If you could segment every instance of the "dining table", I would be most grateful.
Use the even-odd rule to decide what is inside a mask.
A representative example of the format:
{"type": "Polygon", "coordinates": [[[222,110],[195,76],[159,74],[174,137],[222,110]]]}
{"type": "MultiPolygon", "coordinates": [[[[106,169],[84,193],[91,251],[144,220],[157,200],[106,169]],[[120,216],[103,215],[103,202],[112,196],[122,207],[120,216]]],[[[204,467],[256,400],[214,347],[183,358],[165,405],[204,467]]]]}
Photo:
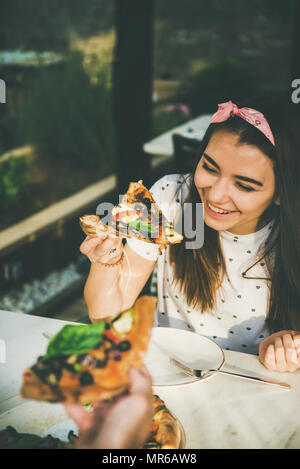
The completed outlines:
{"type": "MultiPolygon", "coordinates": [[[[270,385],[221,374],[212,373],[207,379],[195,380],[186,384],[160,385],[153,385],[153,392],[159,396],[179,421],[184,431],[184,448],[189,449],[300,449],[300,370],[293,373],[280,373],[270,371],[263,366],[258,356],[229,350],[222,350],[222,370],[225,370],[288,383],[290,388],[270,385]]],[[[0,431],[8,425],[14,426],[19,432],[30,432],[45,436],[53,431],[58,437],[57,428],[62,433],[75,425],[66,414],[62,405],[55,403],[38,402],[22,399],[19,394],[23,371],[29,366],[33,365],[37,358],[45,353],[49,339],[66,324],[79,324],[61,320],[8,311],[0,311],[0,431]]],[[[155,363],[149,355],[146,361],[150,373],[155,373],[155,363]]]]}
{"type": "Polygon", "coordinates": [[[173,134],[178,134],[187,138],[201,141],[209,125],[211,120],[212,114],[203,114],[192,119],[178,126],[177,126],[147,142],[144,143],[143,147],[143,151],[149,155],[166,159],[173,157],[174,153],[173,140],[172,141],[173,134]]]}

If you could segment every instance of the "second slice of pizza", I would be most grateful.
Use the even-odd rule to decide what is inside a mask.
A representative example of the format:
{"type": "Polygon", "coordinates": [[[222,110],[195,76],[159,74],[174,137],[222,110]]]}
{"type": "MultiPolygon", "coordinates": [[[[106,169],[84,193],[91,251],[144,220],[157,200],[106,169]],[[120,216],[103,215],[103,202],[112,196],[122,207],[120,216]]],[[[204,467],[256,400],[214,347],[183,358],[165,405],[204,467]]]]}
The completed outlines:
{"type": "Polygon", "coordinates": [[[150,243],[159,245],[161,247],[165,247],[170,244],[180,243],[183,239],[183,236],[175,231],[173,223],[168,221],[157,204],[149,190],[143,185],[142,181],[130,183],[127,193],[122,198],[121,202],[113,208],[110,220],[107,225],[100,224],[100,218],[96,215],[86,215],[80,218],[80,223],[81,227],[86,234],[91,237],[101,236],[105,233],[115,234],[127,238],[135,238],[150,243]]]}

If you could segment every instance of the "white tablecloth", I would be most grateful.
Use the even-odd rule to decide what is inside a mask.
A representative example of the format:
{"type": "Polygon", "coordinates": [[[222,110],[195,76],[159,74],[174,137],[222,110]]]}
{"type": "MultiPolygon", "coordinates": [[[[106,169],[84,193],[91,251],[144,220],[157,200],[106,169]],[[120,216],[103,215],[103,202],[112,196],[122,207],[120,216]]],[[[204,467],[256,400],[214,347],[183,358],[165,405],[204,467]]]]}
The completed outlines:
{"type": "MultiPolygon", "coordinates": [[[[288,390],[221,375],[215,375],[206,380],[182,386],[154,388],[154,392],[158,394],[179,419],[184,427],[189,448],[248,448],[252,449],[275,448],[300,448],[300,372],[291,373],[276,373],[266,370],[260,363],[257,356],[229,351],[225,351],[225,369],[288,382],[292,387],[288,390]]],[[[34,363],[37,357],[45,352],[48,340],[42,333],[54,334],[68,322],[3,311],[0,311],[0,342],[1,346],[0,375],[0,413],[7,409],[7,403],[17,397],[20,388],[23,370],[34,363]]]]}

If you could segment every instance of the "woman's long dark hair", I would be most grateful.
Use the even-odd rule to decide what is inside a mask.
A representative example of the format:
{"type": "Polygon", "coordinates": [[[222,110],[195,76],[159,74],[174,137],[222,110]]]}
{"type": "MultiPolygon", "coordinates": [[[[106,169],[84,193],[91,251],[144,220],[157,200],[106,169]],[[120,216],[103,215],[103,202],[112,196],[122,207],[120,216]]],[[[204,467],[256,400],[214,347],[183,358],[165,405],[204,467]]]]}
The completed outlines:
{"type": "MultiPolygon", "coordinates": [[[[271,143],[260,131],[239,117],[235,116],[222,123],[210,125],[203,139],[199,153],[201,157],[213,134],[221,130],[238,135],[240,144],[254,145],[270,158],[273,163],[275,178],[275,189],[274,200],[279,197],[280,205],[271,204],[261,217],[257,229],[273,218],[273,226],[266,243],[261,247],[260,256],[242,275],[251,280],[251,268],[262,258],[267,265],[270,277],[269,282],[270,298],[266,321],[272,332],[287,329],[300,330],[300,173],[300,109],[294,104],[275,99],[266,99],[256,98],[246,102],[236,104],[240,107],[254,108],[264,114],[271,128],[275,141],[275,148],[271,143]]],[[[220,245],[218,232],[205,225],[203,248],[193,250],[185,249],[185,242],[170,247],[170,260],[173,265],[175,283],[179,285],[187,303],[202,312],[213,311],[216,306],[216,292],[221,285],[226,273],[226,268],[220,245]]],[[[198,191],[195,186],[193,178],[197,165],[194,165],[188,195],[184,202],[192,203],[195,217],[195,205],[201,201],[198,191]]]]}

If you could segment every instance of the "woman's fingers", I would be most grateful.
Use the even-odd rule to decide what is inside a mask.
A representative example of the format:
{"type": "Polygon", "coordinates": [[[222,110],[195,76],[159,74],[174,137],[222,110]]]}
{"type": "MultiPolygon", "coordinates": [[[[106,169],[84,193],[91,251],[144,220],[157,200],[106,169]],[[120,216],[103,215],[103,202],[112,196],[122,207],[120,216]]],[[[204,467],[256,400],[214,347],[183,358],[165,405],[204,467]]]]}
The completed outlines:
{"type": "Polygon", "coordinates": [[[130,382],[130,389],[131,393],[142,393],[147,395],[152,392],[152,379],[150,374],[146,368],[145,367],[141,370],[137,370],[136,368],[131,368],[129,372],[130,382]]]}
{"type": "Polygon", "coordinates": [[[283,344],[282,337],[276,337],[274,342],[275,352],[276,370],[279,371],[285,371],[287,368],[286,358],[285,354],[285,350],[283,344]]]}
{"type": "Polygon", "coordinates": [[[293,341],[295,345],[297,356],[297,357],[299,364],[300,367],[300,334],[297,334],[293,336],[293,341]]]}
{"type": "Polygon", "coordinates": [[[295,371],[299,368],[300,364],[298,361],[297,352],[293,337],[291,334],[285,334],[282,336],[282,340],[285,354],[286,366],[286,370],[291,372],[295,371]]]}
{"type": "Polygon", "coordinates": [[[80,246],[80,252],[85,255],[88,255],[94,248],[102,243],[102,242],[101,238],[89,238],[87,237],[82,243],[80,246]]]}
{"type": "Polygon", "coordinates": [[[300,368],[300,336],[289,333],[285,333],[280,336],[276,334],[273,336],[271,341],[266,341],[265,345],[260,350],[260,356],[261,360],[268,369],[272,371],[287,372],[293,372],[300,368]],[[299,341],[299,347],[296,345],[299,341]]]}
{"type": "Polygon", "coordinates": [[[64,407],[68,415],[73,419],[75,423],[80,429],[85,430],[89,429],[92,424],[93,420],[92,414],[88,412],[83,406],[76,404],[64,404],[64,407]]]}
{"type": "Polygon", "coordinates": [[[80,252],[88,257],[92,263],[99,261],[104,262],[109,262],[114,259],[114,257],[120,256],[120,252],[122,247],[122,238],[118,237],[119,238],[108,236],[104,239],[99,237],[95,238],[86,238],[83,242],[80,247],[80,252]]]}
{"type": "Polygon", "coordinates": [[[266,349],[265,352],[264,356],[262,357],[262,361],[266,367],[267,368],[272,371],[273,371],[276,369],[275,350],[274,344],[269,344],[266,349]]]}

